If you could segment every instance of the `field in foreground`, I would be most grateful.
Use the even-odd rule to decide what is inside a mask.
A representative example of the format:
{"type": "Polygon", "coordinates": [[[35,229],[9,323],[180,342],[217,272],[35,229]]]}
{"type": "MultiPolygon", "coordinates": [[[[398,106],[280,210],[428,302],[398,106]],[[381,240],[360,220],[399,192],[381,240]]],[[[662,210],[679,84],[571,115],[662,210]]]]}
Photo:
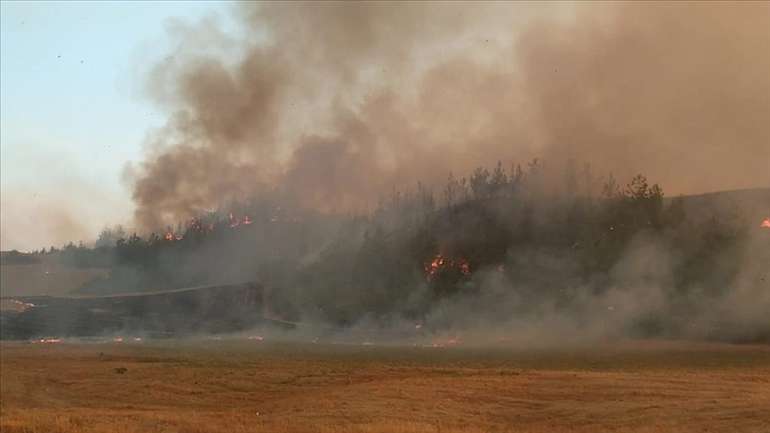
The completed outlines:
{"type": "Polygon", "coordinates": [[[389,432],[412,433],[435,432],[770,432],[770,347],[643,342],[577,349],[535,350],[448,348],[404,348],[276,343],[249,341],[203,341],[196,342],[148,342],[132,344],[50,344],[1,343],[0,348],[0,429],[3,433],[136,432],[278,432],[389,432]]]}

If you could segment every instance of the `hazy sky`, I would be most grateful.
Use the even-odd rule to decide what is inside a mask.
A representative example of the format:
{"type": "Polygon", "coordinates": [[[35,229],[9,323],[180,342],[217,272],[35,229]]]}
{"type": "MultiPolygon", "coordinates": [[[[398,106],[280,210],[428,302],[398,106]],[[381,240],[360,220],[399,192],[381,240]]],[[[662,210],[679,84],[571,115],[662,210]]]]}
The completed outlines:
{"type": "Polygon", "coordinates": [[[120,179],[125,162],[140,159],[145,134],[164,120],[143,95],[142,69],[168,49],[166,29],[176,19],[195,21],[212,13],[222,14],[226,4],[197,2],[1,2],[1,54],[0,171],[1,249],[30,249],[93,237],[94,231],[107,222],[127,222],[133,209],[129,190],[120,179]]]}
{"type": "Polygon", "coordinates": [[[598,175],[644,173],[671,195],[763,186],[770,182],[767,114],[770,110],[769,4],[577,2],[395,3],[245,4],[150,2],[2,3],[0,248],[26,250],[94,238],[105,224],[134,224],[149,231],[191,217],[204,210],[279,188],[289,199],[318,210],[362,210],[378,196],[423,180],[428,186],[441,184],[449,172],[466,173],[477,166],[542,157],[554,167],[572,157],[591,164],[598,175]]]}

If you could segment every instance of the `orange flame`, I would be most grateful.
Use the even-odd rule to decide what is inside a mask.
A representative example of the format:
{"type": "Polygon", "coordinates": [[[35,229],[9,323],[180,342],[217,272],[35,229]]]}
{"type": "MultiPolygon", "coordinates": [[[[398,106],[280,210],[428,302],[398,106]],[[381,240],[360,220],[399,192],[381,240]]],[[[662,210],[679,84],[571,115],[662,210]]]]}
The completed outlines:
{"type": "Polygon", "coordinates": [[[42,338],[37,340],[33,340],[34,343],[47,344],[53,344],[60,343],[63,341],[59,338],[42,338]]]}
{"type": "Polygon", "coordinates": [[[249,225],[253,222],[248,215],[246,215],[239,219],[239,218],[230,213],[229,216],[230,227],[233,228],[237,227],[240,225],[249,225]]]}
{"type": "Polygon", "coordinates": [[[437,275],[440,272],[444,269],[453,268],[457,269],[462,275],[467,276],[471,274],[470,264],[465,258],[453,259],[445,257],[438,253],[430,262],[425,263],[423,267],[427,278],[429,281],[434,279],[437,275]]]}
{"type": "MultiPolygon", "coordinates": [[[[214,231],[216,227],[214,223],[204,223],[198,218],[191,218],[186,225],[186,233],[195,232],[204,234],[209,233],[214,231]]],[[[244,225],[249,225],[253,223],[253,220],[247,215],[245,215],[241,218],[239,218],[232,213],[228,213],[228,223],[230,228],[235,228],[244,225]]],[[[184,240],[185,234],[176,232],[169,226],[161,238],[164,240],[170,242],[184,240]]]]}

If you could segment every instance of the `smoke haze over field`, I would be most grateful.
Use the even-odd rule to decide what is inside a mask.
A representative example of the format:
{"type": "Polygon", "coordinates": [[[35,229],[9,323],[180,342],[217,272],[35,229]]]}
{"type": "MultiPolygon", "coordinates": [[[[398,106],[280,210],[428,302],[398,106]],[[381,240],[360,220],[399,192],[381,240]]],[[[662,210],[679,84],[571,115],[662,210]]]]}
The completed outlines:
{"type": "Polygon", "coordinates": [[[643,172],[674,194],[770,185],[770,57],[764,48],[770,43],[770,6],[766,4],[666,4],[561,5],[539,4],[294,4],[240,5],[236,11],[240,26],[237,33],[225,33],[211,20],[175,31],[179,49],[153,68],[147,85],[151,95],[170,115],[167,126],[153,134],[145,161],[126,170],[133,180],[137,224],[149,230],[227,203],[273,190],[305,206],[326,211],[362,210],[373,207],[380,195],[415,183],[443,181],[449,172],[466,172],[476,165],[526,160],[538,156],[557,165],[569,158],[591,161],[598,174],[643,172]]]}

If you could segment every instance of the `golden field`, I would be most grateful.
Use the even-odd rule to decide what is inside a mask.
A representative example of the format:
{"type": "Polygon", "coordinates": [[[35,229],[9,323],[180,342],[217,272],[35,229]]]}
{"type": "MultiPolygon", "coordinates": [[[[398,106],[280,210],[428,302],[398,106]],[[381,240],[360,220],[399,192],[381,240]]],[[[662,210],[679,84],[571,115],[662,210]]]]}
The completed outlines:
{"type": "Polygon", "coordinates": [[[530,350],[464,348],[397,348],[393,347],[203,340],[197,341],[155,341],[127,344],[50,344],[4,343],[0,346],[0,429],[2,433],[145,432],[212,433],[239,432],[373,432],[420,433],[534,432],[770,432],[770,347],[662,342],[633,342],[592,347],[530,350]]]}

